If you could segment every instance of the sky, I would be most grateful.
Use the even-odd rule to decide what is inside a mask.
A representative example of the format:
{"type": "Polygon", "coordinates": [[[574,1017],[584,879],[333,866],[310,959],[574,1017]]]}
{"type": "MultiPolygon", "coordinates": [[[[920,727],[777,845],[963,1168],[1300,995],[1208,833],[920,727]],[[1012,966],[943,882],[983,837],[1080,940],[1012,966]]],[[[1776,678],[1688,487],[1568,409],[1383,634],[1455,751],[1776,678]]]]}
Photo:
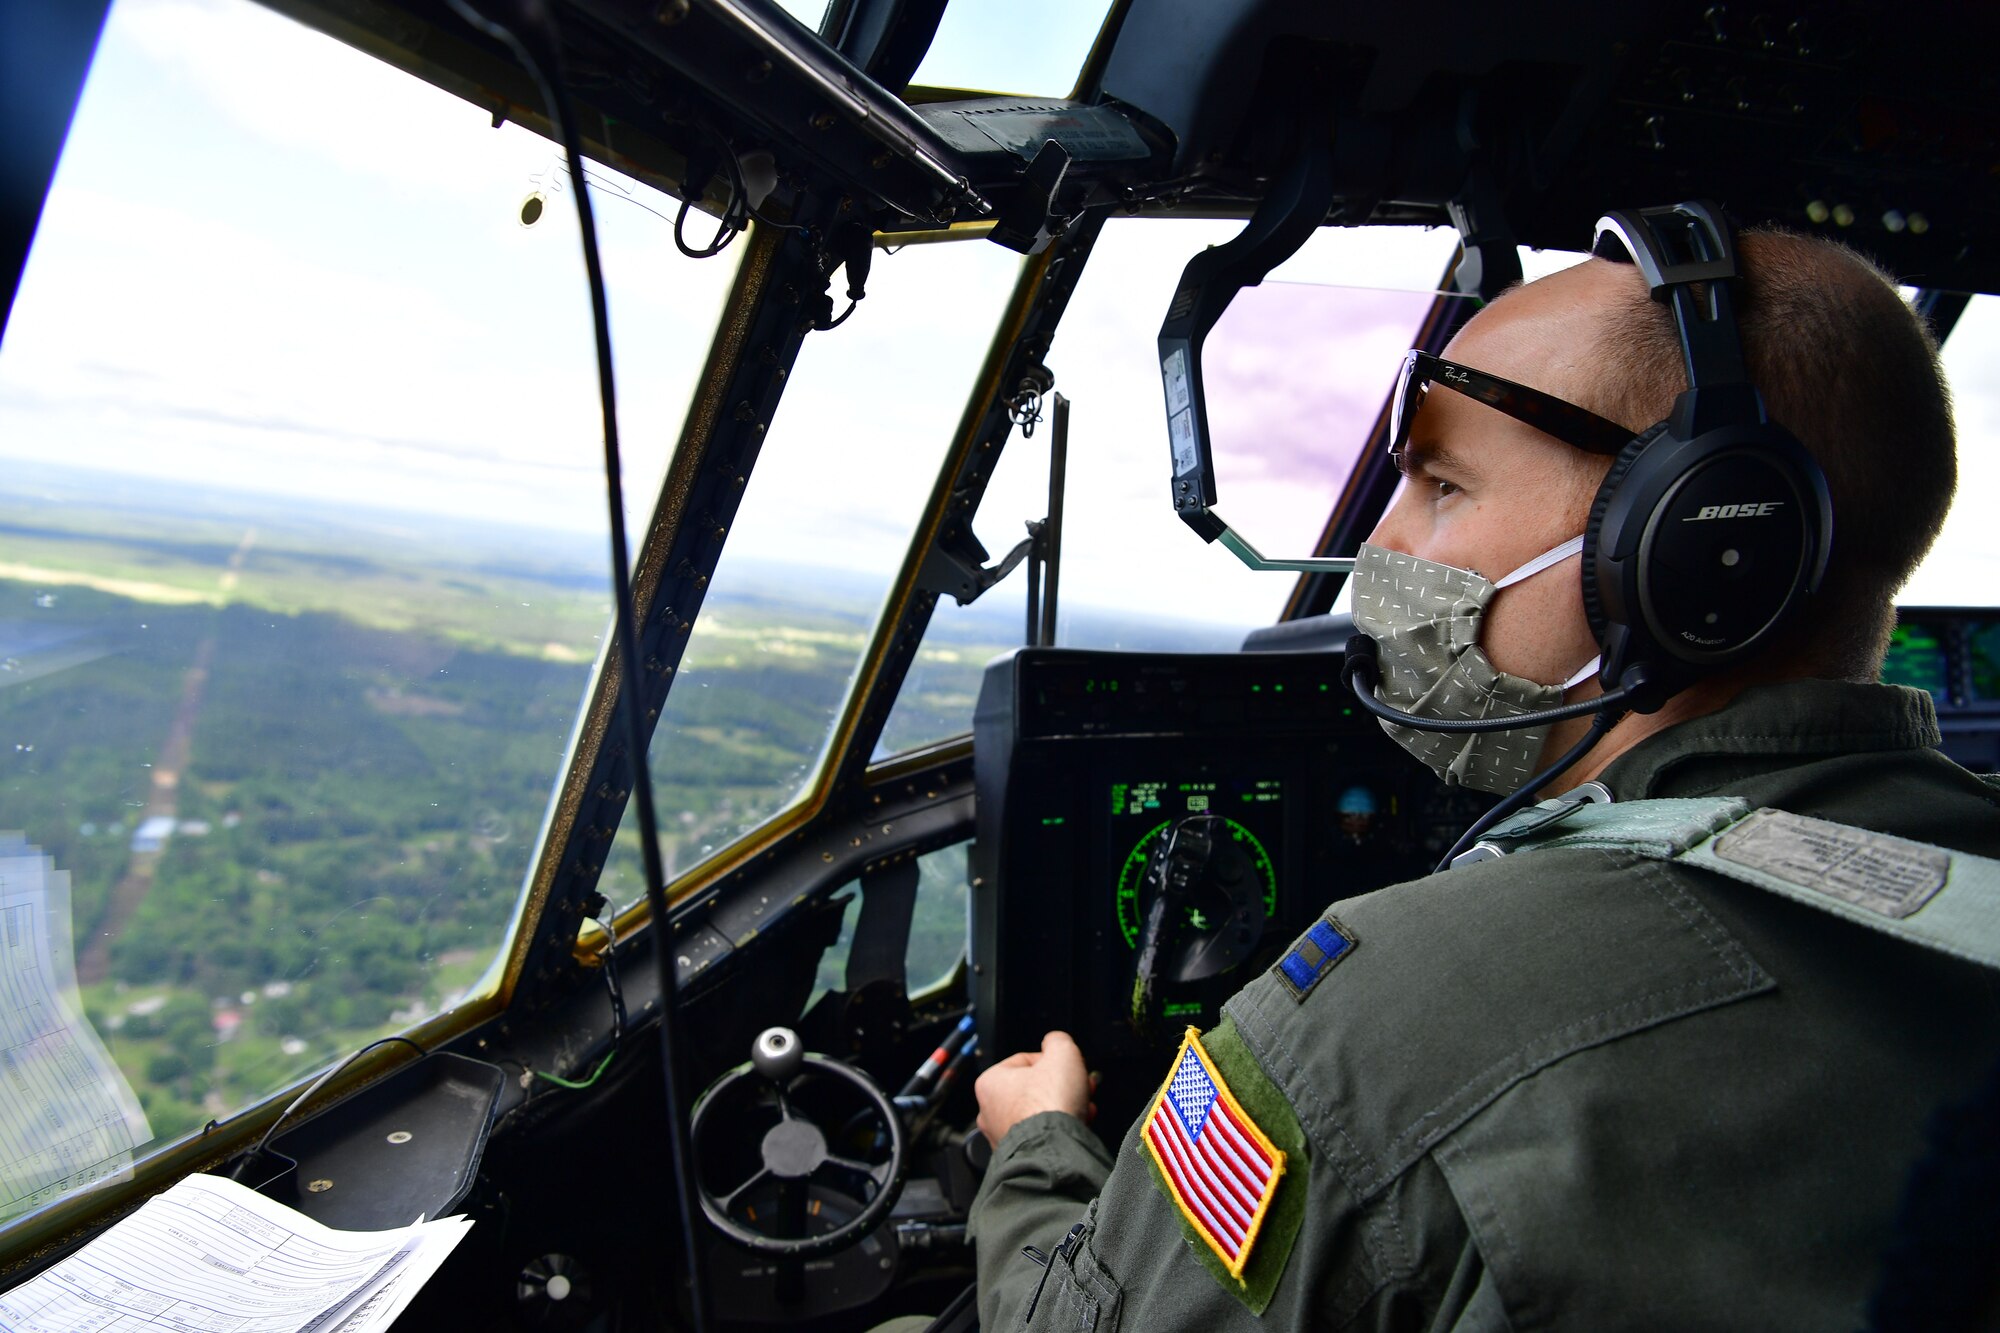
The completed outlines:
{"type": "MultiPolygon", "coordinates": [[[[286,496],[568,533],[602,534],[603,492],[588,304],[565,174],[551,144],[245,0],[116,0],[0,354],[0,455],[286,496]],[[519,224],[520,201],[539,189],[552,205],[536,227],[519,224]]],[[[1021,261],[984,242],[911,248],[878,258],[867,300],[842,329],[808,337],[729,545],[730,556],[887,574],[905,547],[1021,261]]],[[[1315,537],[1359,434],[1373,419],[1422,302],[1372,289],[1425,289],[1442,270],[1452,242],[1444,232],[1328,230],[1228,314],[1207,355],[1223,515],[1269,555],[1296,554],[1315,537]]],[[[1171,512],[1153,335],[1181,265],[1233,224],[1118,220],[1108,226],[1049,359],[1073,407],[1065,595],[1081,601],[1241,625],[1270,618],[1290,590],[1284,575],[1252,575],[1187,532],[1171,512]]],[[[741,252],[693,262],[672,247],[667,197],[596,167],[632,519],[643,522],[741,252]]],[[[955,0],[919,79],[1046,93],[1066,92],[1088,46],[1096,14],[1055,0],[955,0]]],[[[1999,487],[2000,394],[1986,370],[2000,351],[2000,313],[1979,301],[1951,344],[1968,493],[1999,487]]],[[[2000,570],[2000,536],[1962,511],[1905,601],[1988,602],[2000,570]]],[[[997,556],[1046,508],[1047,431],[1008,447],[974,527],[997,556]]]]}

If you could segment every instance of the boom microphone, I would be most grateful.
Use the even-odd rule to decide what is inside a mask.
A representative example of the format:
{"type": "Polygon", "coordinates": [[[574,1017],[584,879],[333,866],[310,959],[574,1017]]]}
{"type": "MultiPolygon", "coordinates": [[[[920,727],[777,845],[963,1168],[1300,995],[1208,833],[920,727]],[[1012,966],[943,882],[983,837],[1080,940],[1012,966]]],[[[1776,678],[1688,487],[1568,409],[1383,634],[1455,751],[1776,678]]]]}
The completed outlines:
{"type": "Polygon", "coordinates": [[[1404,712],[1377,699],[1374,692],[1380,680],[1379,649],[1375,639],[1365,634],[1356,634],[1346,642],[1341,680],[1366,711],[1380,720],[1421,731],[1460,734],[1495,732],[1533,727],[1596,713],[1639,707],[1633,697],[1644,693],[1648,682],[1643,666],[1629,668],[1618,687],[1595,698],[1517,715],[1472,719],[1435,719],[1404,712]]]}

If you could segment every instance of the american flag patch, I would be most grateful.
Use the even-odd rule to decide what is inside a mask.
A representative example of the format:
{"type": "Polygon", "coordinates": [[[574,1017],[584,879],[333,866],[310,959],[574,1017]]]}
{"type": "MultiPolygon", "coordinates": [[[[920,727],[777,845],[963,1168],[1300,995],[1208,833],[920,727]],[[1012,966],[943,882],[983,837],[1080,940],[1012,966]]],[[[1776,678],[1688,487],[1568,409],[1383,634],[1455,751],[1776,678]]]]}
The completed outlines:
{"type": "Polygon", "coordinates": [[[1210,1246],[1231,1275],[1240,1279],[1285,1168],[1285,1152],[1276,1148],[1230,1092],[1190,1026],[1170,1074],[1143,1122],[1142,1136],[1170,1196],[1198,1235],[1210,1246]]]}

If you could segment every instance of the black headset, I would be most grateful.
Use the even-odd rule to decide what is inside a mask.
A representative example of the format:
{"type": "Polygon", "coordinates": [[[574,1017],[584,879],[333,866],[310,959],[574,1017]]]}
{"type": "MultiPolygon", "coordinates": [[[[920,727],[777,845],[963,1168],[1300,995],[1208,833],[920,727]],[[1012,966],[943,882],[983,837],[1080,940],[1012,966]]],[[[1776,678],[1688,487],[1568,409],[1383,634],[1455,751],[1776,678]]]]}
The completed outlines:
{"type": "Polygon", "coordinates": [[[1729,225],[1711,204],[1687,202],[1665,207],[1611,212],[1598,221],[1594,255],[1637,265],[1654,300],[1668,303],[1673,313],[1690,387],[1678,397],[1667,419],[1640,433],[1616,456],[1593,501],[1584,535],[1582,592],[1589,624],[1603,651],[1602,684],[1628,687],[1628,706],[1647,712],[1696,679],[1739,664],[1762,649],[1817,589],[1826,570],[1833,529],[1832,503],[1821,467],[1796,438],[1769,418],[1761,394],[1749,380],[1734,311],[1735,249],[1729,225]]]}
{"type": "Polygon", "coordinates": [[[1824,577],[1833,529],[1831,500],[1822,469],[1795,437],[1770,420],[1760,393],[1749,380],[1734,314],[1732,283],[1738,277],[1732,233],[1717,209],[1693,201],[1668,207],[1608,213],[1598,224],[1594,255],[1637,265],[1654,299],[1667,302],[1673,313],[1690,387],[1677,398],[1667,419],[1638,434],[1617,454],[1594,499],[1584,533],[1582,592],[1590,627],[1602,650],[1602,696],[1516,716],[1445,720],[1416,717],[1375,699],[1379,647],[1366,635],[1354,635],[1346,650],[1342,677],[1364,710],[1387,722],[1431,732],[1468,733],[1518,729],[1595,713],[1591,729],[1568,751],[1473,824],[1437,865],[1442,871],[1489,829],[1581,759],[1626,711],[1652,712],[1689,683],[1747,660],[1799,611],[1824,577]]]}

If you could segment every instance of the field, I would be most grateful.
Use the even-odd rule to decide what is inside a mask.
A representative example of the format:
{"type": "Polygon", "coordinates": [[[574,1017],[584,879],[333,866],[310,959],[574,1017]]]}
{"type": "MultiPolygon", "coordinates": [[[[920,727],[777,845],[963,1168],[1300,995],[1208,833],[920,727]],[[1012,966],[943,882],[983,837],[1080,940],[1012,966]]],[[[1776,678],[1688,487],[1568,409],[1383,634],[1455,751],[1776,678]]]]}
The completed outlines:
{"type": "Polygon", "coordinates": [[[602,629],[601,593],[560,569],[357,557],[352,535],[189,519],[179,525],[74,503],[59,508],[7,498],[0,516],[0,826],[20,830],[69,873],[84,1003],[163,1139],[232,1112],[363,1039],[447,1005],[487,968],[511,912],[602,629]]]}
{"type": "MultiPolygon", "coordinates": [[[[483,975],[503,941],[609,618],[608,582],[594,541],[456,526],[45,469],[0,478],[0,830],[19,830],[69,874],[83,1003],[163,1140],[233,1113],[370,1038],[448,1007],[483,975]]],[[[781,810],[814,771],[880,603],[886,578],[725,563],[690,647],[652,752],[669,874],[683,872],[781,810]]],[[[891,751],[966,730],[983,665],[1019,631],[1018,587],[1009,584],[978,607],[941,612],[883,742],[891,751]]],[[[963,849],[928,857],[911,955],[913,984],[948,971],[964,936],[963,849]]],[[[603,886],[615,903],[640,896],[630,819],[603,886]]],[[[836,983],[842,958],[831,950],[822,977],[836,983]]]]}
{"type": "MultiPolygon", "coordinates": [[[[115,481],[49,470],[0,483],[0,828],[19,830],[70,873],[83,1002],[163,1139],[231,1113],[364,1040],[449,1005],[481,976],[503,941],[609,616],[608,582],[591,542],[529,534],[425,529],[382,515],[323,514],[164,485],[126,494],[115,481]]],[[[812,771],[880,597],[845,585],[805,601],[773,593],[774,573],[756,570],[711,599],[654,750],[668,864],[683,870],[780,809],[812,771]]],[[[947,901],[923,937],[958,938],[963,906],[947,901]]]]}

